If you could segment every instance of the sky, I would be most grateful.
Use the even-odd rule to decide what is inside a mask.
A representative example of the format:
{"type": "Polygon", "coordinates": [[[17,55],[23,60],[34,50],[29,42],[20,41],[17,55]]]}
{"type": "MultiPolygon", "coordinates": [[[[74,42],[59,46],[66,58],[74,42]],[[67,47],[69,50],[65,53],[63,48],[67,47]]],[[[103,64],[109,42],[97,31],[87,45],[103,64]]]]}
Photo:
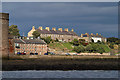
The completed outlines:
{"type": "Polygon", "coordinates": [[[64,28],[68,28],[70,31],[73,27],[75,33],[76,32],[79,35],[81,35],[81,33],[94,33],[94,34],[98,33],[104,36],[105,37],[118,37],[118,3],[116,2],[3,2],[2,5],[2,12],[7,13],[9,13],[9,19],[10,17],[9,25],[17,25],[20,31],[20,34],[23,35],[23,31],[25,36],[27,36],[27,34],[32,28],[32,26],[35,26],[36,30],[39,26],[43,26],[43,28],[48,27],[50,27],[51,30],[52,28],[53,27],[66,29],[64,28]]]}

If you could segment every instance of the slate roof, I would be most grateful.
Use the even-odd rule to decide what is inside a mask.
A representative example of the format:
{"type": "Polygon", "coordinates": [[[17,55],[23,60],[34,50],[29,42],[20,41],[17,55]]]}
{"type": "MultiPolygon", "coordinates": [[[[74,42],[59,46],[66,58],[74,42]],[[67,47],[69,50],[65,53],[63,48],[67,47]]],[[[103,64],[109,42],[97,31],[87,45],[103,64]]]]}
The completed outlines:
{"type": "Polygon", "coordinates": [[[92,34],[94,35],[88,34],[84,34],[82,35],[87,35],[87,37],[98,37],[105,38],[103,36],[99,35],[92,34]]]}
{"type": "Polygon", "coordinates": [[[26,39],[14,39],[14,42],[17,43],[30,44],[46,44],[43,40],[35,39],[28,39],[30,40],[26,39]]]}
{"type": "Polygon", "coordinates": [[[77,34],[75,32],[69,31],[68,32],[63,30],[62,32],[58,30],[54,31],[54,30],[47,31],[49,30],[44,29],[42,30],[38,29],[36,30],[42,34],[53,34],[66,35],[70,35],[77,36],[77,34]]]}

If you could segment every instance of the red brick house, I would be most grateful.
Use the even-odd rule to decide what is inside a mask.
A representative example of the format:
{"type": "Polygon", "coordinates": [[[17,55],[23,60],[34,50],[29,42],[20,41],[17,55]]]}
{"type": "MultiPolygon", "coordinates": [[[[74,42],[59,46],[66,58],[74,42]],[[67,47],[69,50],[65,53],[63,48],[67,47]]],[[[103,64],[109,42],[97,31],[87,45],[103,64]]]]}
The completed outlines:
{"type": "Polygon", "coordinates": [[[20,53],[25,52],[26,52],[27,55],[30,55],[30,53],[38,53],[38,55],[45,55],[43,54],[47,52],[47,45],[43,40],[37,39],[14,39],[14,44],[15,54],[17,54],[17,52],[22,52],[20,53]]]}

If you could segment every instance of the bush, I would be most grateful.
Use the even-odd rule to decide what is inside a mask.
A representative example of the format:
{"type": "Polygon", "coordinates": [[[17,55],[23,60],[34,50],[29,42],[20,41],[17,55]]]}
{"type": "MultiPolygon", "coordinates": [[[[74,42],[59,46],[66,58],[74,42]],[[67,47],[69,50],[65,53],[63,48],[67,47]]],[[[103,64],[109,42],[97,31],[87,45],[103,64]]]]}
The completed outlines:
{"type": "Polygon", "coordinates": [[[48,37],[44,38],[40,38],[42,39],[48,44],[52,41],[54,41],[50,38],[52,37],[48,37]]]}
{"type": "Polygon", "coordinates": [[[93,51],[93,48],[91,44],[86,46],[86,51],[91,52],[93,51]]]}
{"type": "Polygon", "coordinates": [[[79,46],[75,46],[73,50],[74,51],[76,51],[78,53],[86,51],[85,50],[84,46],[80,45],[79,46]]]}

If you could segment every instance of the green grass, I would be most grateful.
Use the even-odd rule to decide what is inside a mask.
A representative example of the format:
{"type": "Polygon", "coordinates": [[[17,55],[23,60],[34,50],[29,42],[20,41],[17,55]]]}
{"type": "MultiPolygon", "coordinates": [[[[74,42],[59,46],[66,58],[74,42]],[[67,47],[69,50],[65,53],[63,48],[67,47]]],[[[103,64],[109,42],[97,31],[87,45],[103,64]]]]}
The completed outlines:
{"type": "Polygon", "coordinates": [[[73,45],[67,42],[65,43],[59,43],[61,42],[57,43],[50,43],[49,46],[51,48],[59,50],[62,50],[66,48],[66,49],[71,50],[73,49],[72,46],[73,45]]]}
{"type": "Polygon", "coordinates": [[[102,46],[105,50],[106,53],[111,51],[111,49],[105,44],[100,44],[100,46],[102,46]]]}

